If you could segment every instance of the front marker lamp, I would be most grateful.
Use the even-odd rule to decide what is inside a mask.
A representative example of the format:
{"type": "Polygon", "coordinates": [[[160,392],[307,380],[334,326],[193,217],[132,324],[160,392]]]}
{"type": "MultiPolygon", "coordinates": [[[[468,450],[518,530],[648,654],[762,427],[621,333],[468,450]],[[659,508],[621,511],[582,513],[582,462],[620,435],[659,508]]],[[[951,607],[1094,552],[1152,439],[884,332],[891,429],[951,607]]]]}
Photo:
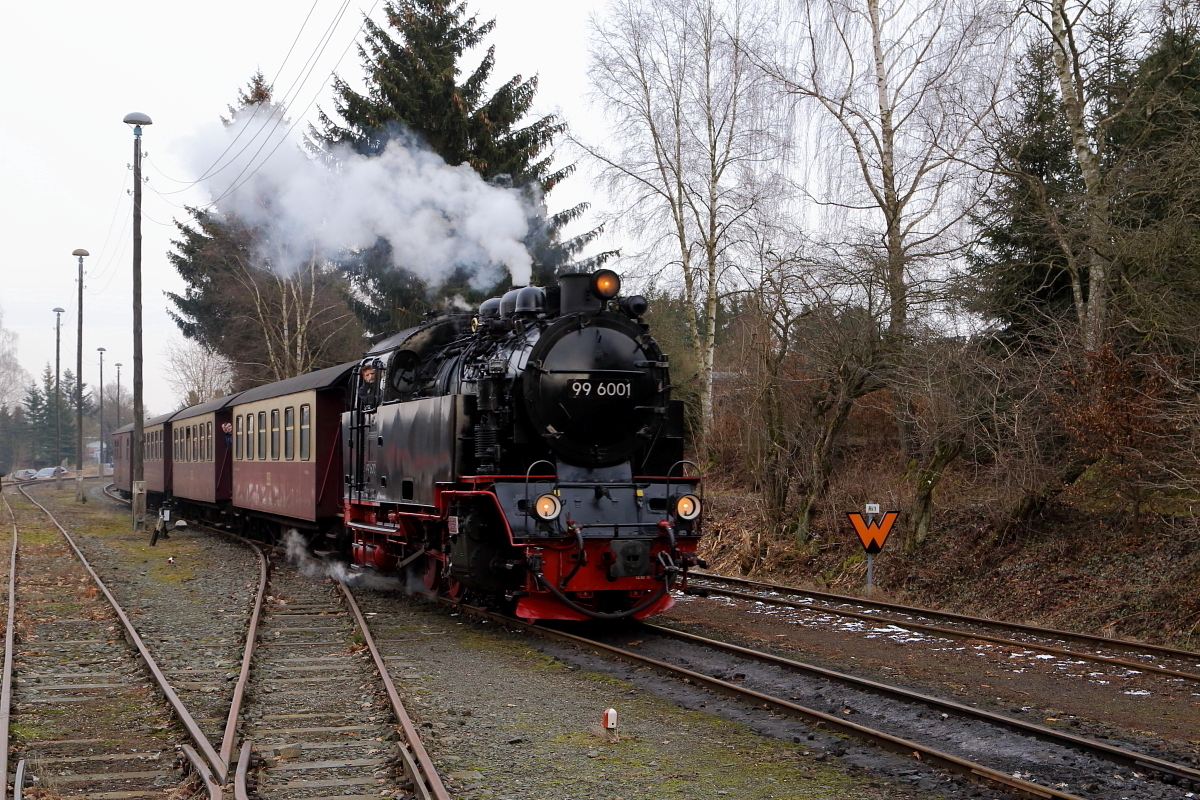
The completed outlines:
{"type": "Polygon", "coordinates": [[[700,502],[697,496],[690,494],[686,494],[677,498],[675,502],[675,513],[678,518],[689,521],[698,517],[700,513],[700,502]]]}
{"type": "Polygon", "coordinates": [[[552,494],[544,494],[537,498],[534,507],[534,511],[537,517],[543,520],[548,521],[555,519],[559,516],[562,510],[562,504],[558,497],[552,494]]]}
{"type": "Polygon", "coordinates": [[[605,301],[613,299],[619,294],[621,286],[620,277],[613,270],[603,269],[593,273],[591,284],[592,293],[597,297],[605,301]]]}

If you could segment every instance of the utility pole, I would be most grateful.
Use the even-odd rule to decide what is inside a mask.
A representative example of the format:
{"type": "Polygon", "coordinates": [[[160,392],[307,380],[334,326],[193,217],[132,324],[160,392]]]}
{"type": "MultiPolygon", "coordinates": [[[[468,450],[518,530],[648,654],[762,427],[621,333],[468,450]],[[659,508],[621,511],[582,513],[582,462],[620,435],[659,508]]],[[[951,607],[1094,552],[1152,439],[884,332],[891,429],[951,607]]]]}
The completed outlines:
{"type": "Polygon", "coordinates": [[[115,364],[117,371],[117,389],[116,394],[117,414],[117,418],[114,430],[121,428],[121,374],[122,362],[116,362],[115,364]]]}
{"type": "Polygon", "coordinates": [[[104,466],[107,462],[105,455],[104,416],[104,395],[103,372],[103,358],[106,351],[105,347],[98,347],[99,359],[99,437],[98,474],[103,478],[104,466]]]}
{"type": "Polygon", "coordinates": [[[83,293],[84,289],[83,274],[83,259],[90,254],[86,249],[75,249],[72,254],[78,258],[78,299],[77,352],[76,391],[76,473],[75,477],[76,501],[80,503],[86,503],[86,498],[83,487],[83,400],[82,385],[83,315],[83,293]]]}
{"type": "Polygon", "coordinates": [[[56,348],[55,371],[55,412],[56,434],[53,464],[55,471],[56,490],[61,490],[61,476],[59,472],[59,468],[62,460],[61,455],[61,392],[60,381],[61,369],[60,365],[61,341],[61,314],[66,311],[62,307],[52,309],[56,315],[56,348]]]}
{"type": "Polygon", "coordinates": [[[135,112],[125,115],[123,122],[133,126],[134,140],[133,279],[133,348],[134,370],[133,425],[131,456],[132,509],[132,526],[134,531],[144,531],[146,512],[146,494],[144,476],[144,425],[141,278],[141,212],[142,190],[141,167],[141,143],[142,127],[152,124],[150,117],[144,113],[135,112]]]}

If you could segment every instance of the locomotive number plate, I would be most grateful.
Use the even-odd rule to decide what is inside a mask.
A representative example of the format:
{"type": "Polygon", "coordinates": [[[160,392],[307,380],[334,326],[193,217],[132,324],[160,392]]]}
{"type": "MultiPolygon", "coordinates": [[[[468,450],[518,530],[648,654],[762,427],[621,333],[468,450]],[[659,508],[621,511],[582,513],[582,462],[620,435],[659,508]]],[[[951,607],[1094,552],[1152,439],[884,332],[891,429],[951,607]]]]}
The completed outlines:
{"type": "Polygon", "coordinates": [[[447,530],[450,535],[455,535],[459,533],[458,516],[449,516],[448,521],[447,530]]]}
{"type": "Polygon", "coordinates": [[[594,395],[601,397],[630,397],[632,393],[632,385],[630,381],[603,381],[599,382],[587,381],[572,381],[569,387],[573,397],[585,397],[594,395]]]}

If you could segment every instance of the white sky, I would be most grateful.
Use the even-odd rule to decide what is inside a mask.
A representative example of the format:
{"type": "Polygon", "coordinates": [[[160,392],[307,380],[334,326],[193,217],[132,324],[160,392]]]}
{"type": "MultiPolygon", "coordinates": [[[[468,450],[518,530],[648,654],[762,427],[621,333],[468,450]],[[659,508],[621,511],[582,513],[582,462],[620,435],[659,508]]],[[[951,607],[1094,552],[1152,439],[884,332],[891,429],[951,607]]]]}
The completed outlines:
{"type": "MultiPolygon", "coordinates": [[[[5,245],[0,268],[0,302],[5,326],[19,335],[18,357],[35,378],[54,357],[54,307],[63,306],[62,368],[75,368],[77,327],[76,248],[86,248],[84,305],[84,380],[94,387],[99,380],[97,346],[105,347],[105,383],[115,380],[115,362],[122,362],[122,393],[132,382],[131,239],[132,133],[121,119],[132,110],[147,113],[155,123],[143,135],[144,173],[150,180],[143,197],[143,308],[146,405],[157,414],[177,405],[164,379],[164,345],[179,331],[167,315],[165,292],[184,288],[167,259],[174,217],[184,218],[180,206],[208,200],[193,189],[169,195],[190,178],[184,144],[199,126],[222,114],[257,68],[270,79],[283,67],[276,85],[277,94],[289,88],[342,7],[342,0],[214,0],[201,4],[66,1],[57,3],[13,3],[6,5],[0,72],[5,78],[0,133],[0,239],[5,245]],[[311,7],[313,12],[286,64],[284,59],[311,7]]],[[[540,76],[536,113],[559,112],[585,139],[599,139],[604,129],[585,103],[588,14],[603,7],[602,0],[567,3],[542,0],[471,0],[469,7],[483,19],[496,18],[497,28],[487,41],[496,46],[496,78],[540,76]]],[[[292,118],[314,119],[317,105],[331,111],[330,71],[356,84],[362,71],[352,43],[371,0],[346,0],[350,3],[289,112],[292,118]]],[[[582,171],[555,190],[550,200],[551,211],[586,200],[600,206],[602,198],[582,171]]],[[[381,22],[382,0],[371,16],[381,22]]]]}

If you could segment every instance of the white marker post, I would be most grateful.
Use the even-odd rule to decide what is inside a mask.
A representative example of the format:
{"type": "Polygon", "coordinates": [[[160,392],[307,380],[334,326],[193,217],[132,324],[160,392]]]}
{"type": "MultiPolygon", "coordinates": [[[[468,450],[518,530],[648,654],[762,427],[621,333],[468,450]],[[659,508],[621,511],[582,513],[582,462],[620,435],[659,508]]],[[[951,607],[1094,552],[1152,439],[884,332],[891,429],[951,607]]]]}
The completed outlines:
{"type": "Polygon", "coordinates": [[[603,713],[602,718],[602,726],[609,735],[611,741],[615,742],[618,740],[617,727],[617,713],[615,709],[611,708],[607,708],[603,713]]]}

